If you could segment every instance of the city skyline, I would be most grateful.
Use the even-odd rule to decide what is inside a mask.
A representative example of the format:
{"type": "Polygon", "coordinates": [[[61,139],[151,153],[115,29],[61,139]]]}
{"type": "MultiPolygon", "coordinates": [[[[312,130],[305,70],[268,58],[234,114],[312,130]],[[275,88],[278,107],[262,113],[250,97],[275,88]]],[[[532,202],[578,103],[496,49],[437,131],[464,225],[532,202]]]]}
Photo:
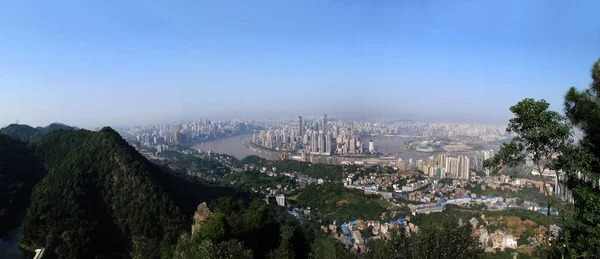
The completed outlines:
{"type": "Polygon", "coordinates": [[[58,122],[85,128],[119,125],[159,123],[208,117],[212,119],[253,118],[329,113],[344,117],[505,124],[511,115],[507,108],[526,97],[545,98],[553,110],[562,111],[562,99],[567,87],[587,88],[590,66],[600,51],[599,25],[590,21],[600,4],[594,1],[584,1],[574,4],[556,1],[462,3],[448,2],[318,2],[208,3],[184,2],[163,4],[140,2],[125,3],[113,1],[89,4],[58,1],[51,3],[6,3],[0,11],[0,29],[7,40],[0,42],[0,53],[4,61],[0,66],[0,126],[16,122],[37,126],[58,122]]]}

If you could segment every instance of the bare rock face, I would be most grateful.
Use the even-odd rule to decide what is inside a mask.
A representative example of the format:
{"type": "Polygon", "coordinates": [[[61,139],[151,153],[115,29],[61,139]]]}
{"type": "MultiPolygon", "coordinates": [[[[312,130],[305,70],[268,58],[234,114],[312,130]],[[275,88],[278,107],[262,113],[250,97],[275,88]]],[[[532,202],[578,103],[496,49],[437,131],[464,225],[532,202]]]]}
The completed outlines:
{"type": "Polygon", "coordinates": [[[197,232],[202,224],[207,218],[209,216],[213,213],[212,212],[208,207],[205,201],[204,203],[199,204],[195,213],[194,212],[193,220],[194,222],[192,226],[192,236],[197,232]]]}

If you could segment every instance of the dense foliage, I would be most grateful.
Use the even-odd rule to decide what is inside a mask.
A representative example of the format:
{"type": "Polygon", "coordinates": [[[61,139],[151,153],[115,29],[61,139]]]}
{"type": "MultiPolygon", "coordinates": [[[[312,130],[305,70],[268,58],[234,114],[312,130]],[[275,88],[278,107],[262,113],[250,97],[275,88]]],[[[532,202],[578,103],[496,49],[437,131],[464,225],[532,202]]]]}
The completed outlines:
{"type": "Polygon", "coordinates": [[[291,187],[296,186],[296,182],[292,179],[288,177],[282,175],[271,177],[263,173],[256,171],[246,171],[244,172],[236,173],[225,176],[222,181],[225,186],[230,186],[236,189],[241,190],[252,191],[261,190],[267,188],[275,189],[277,186],[284,187],[289,186],[291,187]]]}
{"type": "Polygon", "coordinates": [[[45,135],[51,132],[58,130],[76,130],[76,128],[68,126],[63,124],[57,123],[53,123],[45,127],[38,127],[34,128],[28,125],[18,124],[11,124],[4,128],[0,129],[0,133],[8,135],[15,139],[19,139],[25,141],[36,141],[41,139],[45,135]]]}
{"type": "Polygon", "coordinates": [[[44,173],[43,167],[34,156],[32,151],[28,148],[24,142],[10,138],[8,135],[0,134],[0,237],[5,236],[10,228],[15,226],[27,207],[30,194],[35,184],[40,180],[44,173]]]}
{"type": "Polygon", "coordinates": [[[318,163],[314,164],[309,162],[304,162],[293,160],[270,161],[257,156],[251,155],[239,161],[239,165],[242,166],[246,164],[254,164],[260,168],[264,166],[268,168],[276,167],[277,172],[296,172],[301,173],[311,178],[328,180],[333,181],[341,181],[343,177],[344,166],[340,165],[329,165],[322,163],[318,163]]]}
{"type": "Polygon", "coordinates": [[[202,158],[194,155],[189,155],[173,151],[164,151],[159,155],[170,158],[163,164],[168,165],[172,168],[177,168],[183,173],[190,174],[213,181],[220,179],[231,172],[229,168],[219,161],[215,159],[202,158]]]}
{"type": "Polygon", "coordinates": [[[477,258],[483,256],[483,251],[479,246],[476,237],[472,235],[471,225],[466,224],[459,227],[457,218],[451,217],[446,217],[441,224],[438,222],[425,226],[420,233],[412,233],[408,236],[404,231],[400,231],[392,237],[390,241],[373,240],[368,243],[371,253],[368,257],[377,259],[392,258],[477,258]]]}
{"type": "Polygon", "coordinates": [[[268,205],[260,200],[256,200],[247,207],[240,201],[235,201],[230,198],[222,198],[212,202],[210,206],[214,212],[200,225],[199,231],[192,236],[185,234],[181,236],[175,250],[175,258],[250,258],[264,258],[271,254],[299,254],[298,245],[307,242],[302,232],[295,229],[282,228],[268,205]]]}
{"type": "Polygon", "coordinates": [[[28,247],[46,247],[47,254],[63,258],[88,258],[96,256],[108,256],[112,254],[126,254],[138,258],[152,258],[169,255],[170,246],[175,243],[183,227],[184,218],[170,198],[157,183],[156,176],[162,170],[146,160],[130,146],[112,129],[105,128],[98,132],[81,130],[73,132],[61,131],[50,133],[41,140],[39,151],[44,159],[48,174],[35,189],[32,195],[31,204],[23,225],[24,245],[28,247]]]}
{"type": "Polygon", "coordinates": [[[387,202],[381,200],[379,196],[373,195],[365,195],[356,190],[350,190],[339,184],[331,183],[327,183],[322,185],[313,185],[301,190],[297,198],[295,206],[306,208],[310,207],[312,214],[321,219],[337,220],[342,222],[360,219],[366,220],[373,219],[380,219],[381,214],[388,209],[384,206],[387,202]]]}
{"type": "Polygon", "coordinates": [[[572,222],[566,225],[564,233],[560,237],[555,248],[555,255],[562,257],[568,256],[573,258],[577,257],[596,258],[600,257],[600,191],[597,183],[600,176],[600,58],[593,66],[591,70],[592,81],[589,88],[579,92],[575,87],[571,87],[565,97],[565,112],[570,121],[584,133],[579,146],[570,148],[563,154],[564,158],[559,167],[571,177],[570,183],[573,193],[575,204],[575,211],[572,222]]]}

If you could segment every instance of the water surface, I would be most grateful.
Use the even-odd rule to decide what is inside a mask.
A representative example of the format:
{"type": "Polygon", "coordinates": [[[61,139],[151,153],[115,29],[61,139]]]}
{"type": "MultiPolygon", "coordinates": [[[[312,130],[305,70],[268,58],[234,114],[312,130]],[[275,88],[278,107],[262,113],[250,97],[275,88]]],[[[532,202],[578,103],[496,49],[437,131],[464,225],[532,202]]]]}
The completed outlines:
{"type": "Polygon", "coordinates": [[[6,238],[0,239],[0,258],[5,259],[25,259],[25,258],[29,259],[33,258],[34,254],[28,251],[22,250],[19,243],[23,235],[21,227],[10,230],[6,238]]]}

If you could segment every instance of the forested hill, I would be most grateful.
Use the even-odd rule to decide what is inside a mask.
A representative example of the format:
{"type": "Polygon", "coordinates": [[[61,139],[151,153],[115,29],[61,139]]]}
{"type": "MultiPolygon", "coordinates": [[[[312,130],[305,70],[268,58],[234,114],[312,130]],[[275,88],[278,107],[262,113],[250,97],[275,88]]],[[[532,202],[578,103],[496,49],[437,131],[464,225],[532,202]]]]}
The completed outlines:
{"type": "Polygon", "coordinates": [[[152,164],[136,151],[111,128],[104,128],[96,133],[86,130],[70,131],[55,131],[48,134],[41,139],[37,150],[42,158],[48,174],[35,188],[31,196],[31,203],[23,224],[24,239],[22,244],[33,248],[46,246],[46,252],[62,258],[89,258],[120,255],[137,258],[156,258],[162,256],[169,256],[169,251],[183,230],[189,228],[185,223],[185,218],[171,199],[158,183],[157,178],[163,173],[160,168],[152,164]]]}
{"type": "Polygon", "coordinates": [[[8,135],[13,138],[18,139],[25,141],[36,141],[41,139],[45,135],[51,132],[58,130],[65,130],[72,131],[77,130],[77,128],[69,126],[59,123],[53,123],[45,127],[37,127],[35,128],[28,125],[20,124],[11,124],[4,128],[0,129],[0,133],[8,135]]]}
{"type": "Polygon", "coordinates": [[[18,224],[19,219],[25,211],[31,191],[34,186],[43,176],[43,169],[40,163],[35,158],[32,151],[28,148],[24,142],[11,138],[5,134],[0,134],[0,230],[0,236],[5,236],[8,230],[18,224]]]}

